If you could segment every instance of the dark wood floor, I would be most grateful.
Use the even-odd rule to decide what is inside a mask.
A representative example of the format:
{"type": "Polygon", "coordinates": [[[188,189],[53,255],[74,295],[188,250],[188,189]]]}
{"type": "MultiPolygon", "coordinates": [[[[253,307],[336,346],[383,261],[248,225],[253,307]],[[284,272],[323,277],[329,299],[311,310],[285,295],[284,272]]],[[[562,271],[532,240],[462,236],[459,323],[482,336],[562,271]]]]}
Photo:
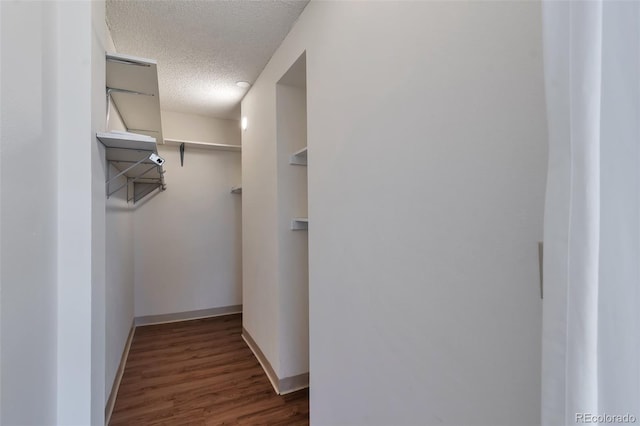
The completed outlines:
{"type": "Polygon", "coordinates": [[[227,316],[137,328],[132,344],[110,422],[110,426],[129,425],[290,425],[309,425],[309,410],[308,389],[283,396],[276,395],[267,377],[256,359],[241,337],[241,314],[227,316]]]}

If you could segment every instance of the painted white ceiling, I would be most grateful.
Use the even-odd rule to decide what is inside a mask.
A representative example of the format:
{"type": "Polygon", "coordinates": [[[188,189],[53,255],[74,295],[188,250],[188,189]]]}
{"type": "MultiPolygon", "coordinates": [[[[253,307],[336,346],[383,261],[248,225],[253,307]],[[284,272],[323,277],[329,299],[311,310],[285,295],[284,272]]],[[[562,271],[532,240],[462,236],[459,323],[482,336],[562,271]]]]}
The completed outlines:
{"type": "Polygon", "coordinates": [[[157,60],[158,68],[161,109],[223,118],[239,119],[240,101],[248,89],[239,88],[235,83],[241,80],[253,83],[307,4],[309,0],[273,0],[251,1],[246,0],[208,1],[135,1],[107,0],[106,5],[107,21],[117,52],[157,60]]]}

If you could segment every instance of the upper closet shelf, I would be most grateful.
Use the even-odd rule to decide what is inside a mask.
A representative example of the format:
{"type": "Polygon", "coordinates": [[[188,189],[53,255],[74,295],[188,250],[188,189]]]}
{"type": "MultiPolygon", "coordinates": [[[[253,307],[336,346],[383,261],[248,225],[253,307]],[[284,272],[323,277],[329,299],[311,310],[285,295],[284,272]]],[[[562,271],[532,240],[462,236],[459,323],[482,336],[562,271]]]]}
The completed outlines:
{"type": "Polygon", "coordinates": [[[304,147],[304,148],[292,154],[290,157],[289,163],[293,165],[302,165],[306,166],[307,164],[307,147],[304,147]]]}
{"type": "Polygon", "coordinates": [[[106,132],[98,132],[97,136],[106,148],[115,148],[137,150],[145,150],[152,151],[157,153],[156,141],[153,137],[127,132],[119,131],[106,132]]]}
{"type": "Polygon", "coordinates": [[[106,160],[117,170],[114,174],[109,167],[107,171],[106,190],[108,197],[126,187],[127,193],[127,201],[137,202],[157,189],[161,191],[165,189],[163,159],[157,155],[157,143],[163,143],[157,69],[157,61],[119,54],[106,54],[107,124],[109,120],[111,99],[121,118],[127,131],[98,132],[96,136],[106,148],[106,160]],[[134,190],[130,195],[130,184],[134,190]],[[127,179],[122,181],[123,175],[127,179]]]}
{"type": "Polygon", "coordinates": [[[157,69],[157,61],[119,54],[106,54],[106,76],[107,96],[112,99],[128,131],[153,137],[159,144],[163,144],[157,69]]]}
{"type": "Polygon", "coordinates": [[[165,143],[171,145],[180,145],[184,143],[187,146],[192,146],[201,148],[230,151],[241,151],[241,145],[224,144],[194,141],[183,140],[175,139],[165,139],[165,143]]]}

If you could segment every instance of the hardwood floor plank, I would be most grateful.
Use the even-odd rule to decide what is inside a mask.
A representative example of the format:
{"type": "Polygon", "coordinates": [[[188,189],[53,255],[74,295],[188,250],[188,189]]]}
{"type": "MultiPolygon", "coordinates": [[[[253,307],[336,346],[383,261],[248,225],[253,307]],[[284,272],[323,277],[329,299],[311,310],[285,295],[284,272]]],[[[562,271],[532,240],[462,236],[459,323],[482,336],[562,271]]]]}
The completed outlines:
{"type": "Polygon", "coordinates": [[[242,327],[241,313],[227,316],[140,327],[136,329],[110,422],[111,426],[132,425],[169,426],[190,425],[282,425],[292,426],[309,424],[309,404],[308,389],[283,396],[276,395],[267,377],[256,359],[241,337],[242,327]]]}

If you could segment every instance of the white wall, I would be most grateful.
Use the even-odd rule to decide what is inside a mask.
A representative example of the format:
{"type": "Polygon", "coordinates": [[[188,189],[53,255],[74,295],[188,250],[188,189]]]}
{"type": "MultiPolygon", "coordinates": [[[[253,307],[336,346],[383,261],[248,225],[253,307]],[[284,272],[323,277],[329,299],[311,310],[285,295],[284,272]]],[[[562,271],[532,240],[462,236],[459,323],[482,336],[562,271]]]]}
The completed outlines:
{"type": "Polygon", "coordinates": [[[294,231],[290,230],[292,217],[308,217],[307,194],[307,167],[288,164],[291,154],[307,146],[306,88],[279,84],[276,89],[278,172],[278,208],[279,262],[278,296],[279,302],[278,331],[279,365],[273,368],[281,379],[309,372],[308,303],[308,233],[304,231],[294,231]]]}
{"type": "Polygon", "coordinates": [[[58,60],[62,67],[58,75],[58,159],[60,163],[58,175],[58,390],[57,416],[59,424],[99,424],[104,422],[105,362],[105,194],[104,185],[105,175],[104,150],[94,134],[104,129],[105,106],[104,97],[105,75],[104,42],[104,1],[92,2],[58,2],[59,14],[60,47],[57,52],[58,60]]]}
{"type": "MultiPolygon", "coordinates": [[[[106,305],[105,314],[106,318],[105,343],[105,402],[113,388],[117,372],[134,318],[134,262],[133,239],[133,204],[127,204],[127,190],[125,186],[106,200],[106,282],[105,297],[106,305]]],[[[112,102],[108,130],[126,130],[112,102]]],[[[105,32],[106,38],[106,52],[116,52],[108,28],[105,32]]],[[[121,177],[111,185],[114,189],[126,182],[126,177],[121,177]]],[[[119,172],[111,165],[111,177],[119,172]]]]}
{"type": "Polygon", "coordinates": [[[176,139],[200,142],[204,142],[237,145],[241,143],[240,127],[238,120],[222,119],[178,112],[162,110],[162,118],[163,136],[168,139],[176,139]]]}
{"type": "Polygon", "coordinates": [[[244,324],[273,365],[277,363],[277,301],[264,297],[277,289],[277,236],[267,228],[277,222],[275,83],[306,48],[309,164],[309,258],[311,421],[317,425],[352,424],[451,424],[531,425],[540,422],[540,345],[541,305],[539,297],[536,242],[541,240],[546,149],[539,2],[316,2],[312,1],[243,101],[241,114],[248,117],[249,127],[243,135],[244,324]]]}
{"type": "Polygon", "coordinates": [[[58,123],[56,119],[56,58],[54,53],[58,40],[54,3],[32,3],[0,2],[1,121],[0,126],[0,296],[0,425],[56,424],[56,412],[57,266],[57,186],[56,137],[58,123]]]}
{"type": "Polygon", "coordinates": [[[60,72],[58,86],[59,123],[57,149],[60,166],[58,172],[58,388],[58,422],[64,424],[78,424],[91,422],[92,391],[92,283],[92,215],[92,146],[94,139],[92,135],[91,98],[92,81],[91,72],[91,5],[87,3],[62,3],[58,4],[60,12],[60,44],[66,46],[58,54],[58,61],[74,67],[67,72],[60,72]],[[79,36],[89,37],[82,41],[79,36]]]}
{"type": "MultiPolygon", "coordinates": [[[[108,398],[113,386],[117,371],[134,318],[134,278],[133,223],[132,205],[126,202],[127,193],[125,187],[112,195],[106,202],[106,345],[105,402],[108,398]]],[[[126,182],[126,178],[123,177],[113,184],[115,188],[126,182]]],[[[111,166],[112,175],[118,172],[111,166]]]]}
{"type": "Polygon", "coordinates": [[[106,191],[105,184],[106,170],[104,146],[95,137],[96,132],[105,130],[106,107],[105,102],[106,71],[105,54],[107,43],[106,11],[104,1],[91,2],[91,142],[91,169],[92,173],[91,202],[91,239],[92,243],[91,254],[92,275],[91,338],[92,343],[91,372],[92,393],[91,398],[91,420],[94,425],[103,424],[105,419],[105,401],[108,397],[107,385],[105,379],[107,351],[106,342],[106,191]]]}
{"type": "Polygon", "coordinates": [[[282,376],[279,370],[280,362],[278,344],[278,314],[279,310],[278,287],[279,251],[278,235],[277,180],[278,172],[276,141],[275,81],[272,86],[264,85],[254,86],[242,102],[242,115],[249,117],[247,129],[242,133],[242,176],[243,194],[242,237],[242,272],[243,328],[247,330],[270,363],[277,375],[282,376]]]}
{"type": "MultiPolygon", "coordinates": [[[[240,153],[203,149],[186,146],[184,167],[180,167],[179,146],[159,146],[159,153],[165,160],[167,190],[149,199],[141,201],[134,214],[135,280],[135,316],[167,314],[238,305],[242,304],[241,293],[241,195],[230,194],[231,187],[240,185],[240,153]]],[[[216,119],[213,125],[204,123],[194,127],[193,122],[208,119],[196,116],[183,122],[184,128],[162,126],[165,138],[192,139],[199,141],[211,141],[212,137],[207,127],[215,127],[216,119]],[[200,132],[188,133],[189,129],[204,129],[200,132]]],[[[236,140],[227,143],[240,142],[236,140]]]]}
{"type": "Polygon", "coordinates": [[[1,317],[2,330],[0,375],[2,406],[0,421],[5,424],[100,424],[104,418],[104,197],[100,198],[98,183],[105,180],[101,172],[100,149],[94,136],[97,125],[95,120],[104,106],[104,97],[97,98],[98,84],[104,86],[104,62],[100,66],[99,37],[104,25],[104,2],[2,2],[2,11],[2,200],[1,317]]]}

